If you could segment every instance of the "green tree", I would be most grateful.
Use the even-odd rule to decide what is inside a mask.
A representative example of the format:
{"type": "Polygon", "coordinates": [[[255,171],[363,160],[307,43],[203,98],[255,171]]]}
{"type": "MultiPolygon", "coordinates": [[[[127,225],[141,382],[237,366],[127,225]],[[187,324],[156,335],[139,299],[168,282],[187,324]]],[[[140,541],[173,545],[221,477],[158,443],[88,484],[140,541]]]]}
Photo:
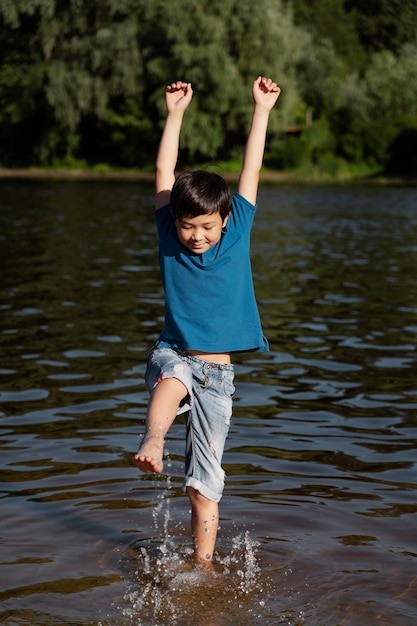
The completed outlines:
{"type": "Polygon", "coordinates": [[[363,47],[369,52],[388,50],[398,54],[404,44],[415,42],[417,18],[417,0],[366,0],[345,0],[346,9],[351,12],[360,41],[363,47]]]}
{"type": "Polygon", "coordinates": [[[253,79],[262,74],[272,75],[283,88],[279,114],[272,119],[271,133],[278,132],[293,116],[293,102],[297,99],[295,64],[301,53],[303,38],[299,30],[294,27],[291,12],[278,0],[271,5],[270,0],[259,0],[255,12],[251,0],[156,0],[147,4],[146,17],[148,28],[141,45],[146,81],[153,91],[148,96],[160,109],[162,118],[165,103],[161,95],[161,86],[178,77],[193,83],[195,90],[193,105],[187,114],[182,143],[191,155],[214,158],[232,153],[234,148],[244,141],[251,108],[250,90],[253,79]]]}
{"type": "Polygon", "coordinates": [[[51,0],[22,0],[18,3],[6,0],[0,4],[2,44],[1,49],[3,59],[1,89],[1,99],[10,103],[14,102],[13,111],[9,111],[0,118],[3,135],[8,122],[15,124],[17,133],[34,118],[38,124],[38,131],[34,141],[32,158],[46,163],[55,157],[71,154],[81,142],[78,131],[82,118],[92,115],[102,119],[113,99],[131,97],[137,90],[141,63],[137,37],[139,28],[137,15],[132,12],[134,0],[70,0],[64,3],[51,0]],[[26,70],[37,79],[34,83],[27,79],[26,70]],[[13,92],[19,92],[19,101],[13,98],[13,92]]]}
{"type": "Polygon", "coordinates": [[[304,54],[299,59],[297,75],[301,94],[308,107],[312,109],[314,119],[324,115],[329,116],[339,107],[342,95],[342,88],[346,75],[346,69],[344,63],[337,54],[332,42],[328,39],[322,40],[319,44],[310,38],[309,42],[304,49],[304,54]]]}
{"type": "Polygon", "coordinates": [[[194,83],[196,95],[184,129],[183,146],[190,156],[207,159],[230,154],[244,142],[251,108],[250,85],[257,74],[270,74],[284,87],[280,108],[271,125],[271,134],[276,133],[292,119],[294,104],[298,102],[294,65],[302,53],[304,42],[303,31],[294,27],[291,10],[280,1],[259,0],[255,11],[250,0],[91,0],[20,0],[4,0],[0,5],[1,52],[4,60],[0,80],[0,100],[6,105],[0,119],[0,141],[8,137],[9,155],[13,139],[36,120],[37,133],[27,142],[25,150],[28,160],[40,163],[53,163],[60,159],[86,158],[94,162],[101,157],[114,163],[141,164],[148,160],[157,140],[164,102],[162,85],[181,77],[194,83]]]}
{"type": "Polygon", "coordinates": [[[365,60],[365,54],[358,33],[355,13],[347,5],[346,0],[289,0],[293,6],[295,22],[301,25],[311,33],[315,42],[320,45],[326,42],[330,42],[340,60],[345,64],[347,72],[362,67],[365,60]]]}
{"type": "Polygon", "coordinates": [[[416,116],[417,86],[417,44],[404,46],[401,52],[398,56],[387,50],[374,55],[372,61],[364,77],[367,99],[367,113],[369,118],[376,117],[381,119],[398,118],[408,116],[416,116]]]}
{"type": "Polygon", "coordinates": [[[411,160],[417,156],[417,145],[413,144],[417,125],[417,114],[415,108],[415,103],[417,96],[417,45],[407,44],[398,56],[388,50],[373,54],[367,69],[362,78],[356,72],[347,77],[340,89],[340,106],[333,112],[332,119],[333,128],[338,137],[338,152],[351,161],[365,160],[371,165],[385,168],[389,162],[391,170],[394,164],[393,149],[396,155],[397,167],[405,171],[408,167],[405,159],[399,159],[400,146],[404,146],[404,152],[411,160]]]}
{"type": "Polygon", "coordinates": [[[385,166],[390,162],[390,168],[407,170],[411,162],[417,163],[417,145],[415,141],[417,125],[417,116],[415,104],[417,100],[417,44],[408,44],[403,47],[399,55],[395,55],[387,49],[374,55],[372,62],[364,77],[367,103],[365,119],[367,123],[367,127],[364,132],[365,140],[370,134],[375,142],[368,141],[368,152],[376,154],[380,162],[385,166]],[[401,158],[401,146],[404,150],[401,158]],[[391,158],[394,152],[397,158],[391,158]],[[377,128],[374,127],[377,119],[377,128]],[[396,147],[393,153],[393,145],[396,147]]]}

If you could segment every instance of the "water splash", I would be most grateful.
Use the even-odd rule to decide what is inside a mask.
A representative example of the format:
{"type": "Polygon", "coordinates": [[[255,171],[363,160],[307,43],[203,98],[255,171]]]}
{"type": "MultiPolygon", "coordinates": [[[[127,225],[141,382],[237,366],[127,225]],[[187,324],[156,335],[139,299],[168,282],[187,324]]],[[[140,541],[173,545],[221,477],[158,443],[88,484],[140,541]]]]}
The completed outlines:
{"type": "Polygon", "coordinates": [[[124,565],[126,590],[122,605],[117,608],[129,626],[163,626],[167,624],[186,626],[226,626],[233,622],[245,625],[273,623],[268,621],[268,595],[274,593],[271,582],[263,575],[257,559],[258,543],[252,539],[248,531],[241,532],[231,539],[231,547],[228,553],[217,554],[214,570],[209,570],[195,563],[192,547],[181,545],[180,538],[169,533],[171,514],[169,492],[171,487],[169,477],[165,489],[159,493],[153,515],[156,537],[146,541],[137,541],[131,545],[124,565]]]}
{"type": "Polygon", "coordinates": [[[232,549],[230,555],[223,558],[220,562],[223,567],[223,575],[228,575],[235,571],[237,578],[240,579],[239,589],[243,593],[249,593],[257,588],[260,579],[261,569],[256,560],[256,554],[258,549],[259,543],[254,541],[250,536],[249,532],[245,531],[232,539],[232,549]],[[232,567],[235,566],[235,570],[232,567]]]}

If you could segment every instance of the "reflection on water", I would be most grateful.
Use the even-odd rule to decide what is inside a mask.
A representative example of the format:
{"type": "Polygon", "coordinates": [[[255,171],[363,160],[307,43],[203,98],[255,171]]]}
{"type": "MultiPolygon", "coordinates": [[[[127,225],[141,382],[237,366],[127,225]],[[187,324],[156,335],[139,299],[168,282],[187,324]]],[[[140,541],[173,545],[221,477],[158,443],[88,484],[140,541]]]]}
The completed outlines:
{"type": "Polygon", "coordinates": [[[131,463],[145,416],[147,396],[143,381],[146,356],[162,325],[163,297],[158,275],[151,186],[142,183],[70,182],[0,182],[0,312],[1,550],[0,619],[2,624],[118,626],[260,624],[361,625],[365,624],[410,625],[417,621],[417,483],[416,470],[417,426],[416,337],[417,325],[417,189],[411,188],[337,187],[265,187],[260,194],[259,211],[253,235],[253,265],[258,299],[271,353],[237,357],[237,391],[233,421],[224,459],[227,481],[222,503],[216,572],[210,578],[194,568],[191,555],[188,502],[181,489],[183,466],[183,422],[174,423],[167,445],[169,455],[164,476],[138,475],[131,463]]]}

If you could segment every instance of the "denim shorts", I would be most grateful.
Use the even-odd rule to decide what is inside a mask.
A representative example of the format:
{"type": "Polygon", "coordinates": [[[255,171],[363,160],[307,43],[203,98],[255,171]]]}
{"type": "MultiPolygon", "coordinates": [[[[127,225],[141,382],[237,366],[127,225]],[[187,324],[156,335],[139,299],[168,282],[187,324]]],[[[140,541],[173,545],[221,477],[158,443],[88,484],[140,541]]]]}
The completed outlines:
{"type": "Polygon", "coordinates": [[[183,383],[188,392],[179,407],[178,414],[188,411],[186,426],[185,472],[184,489],[189,486],[195,489],[211,501],[218,502],[222,497],[225,475],[221,465],[225,442],[229,430],[232,413],[232,397],[235,391],[233,365],[221,365],[203,360],[193,356],[181,349],[161,347],[156,344],[150,353],[145,378],[149,392],[165,378],[176,378],[183,383]]]}

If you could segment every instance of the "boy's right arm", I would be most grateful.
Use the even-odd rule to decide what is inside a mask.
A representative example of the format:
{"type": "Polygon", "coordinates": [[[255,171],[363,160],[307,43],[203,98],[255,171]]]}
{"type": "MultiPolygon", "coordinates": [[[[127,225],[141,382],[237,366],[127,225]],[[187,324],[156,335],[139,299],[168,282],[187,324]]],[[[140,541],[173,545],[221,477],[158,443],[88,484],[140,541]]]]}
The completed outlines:
{"type": "Polygon", "coordinates": [[[165,92],[167,109],[167,116],[159,147],[156,163],[155,191],[156,195],[155,202],[155,209],[158,209],[165,205],[169,202],[171,190],[175,180],[175,169],[178,157],[180,133],[184,114],[191,101],[193,93],[191,84],[180,81],[168,85],[165,92]]]}

